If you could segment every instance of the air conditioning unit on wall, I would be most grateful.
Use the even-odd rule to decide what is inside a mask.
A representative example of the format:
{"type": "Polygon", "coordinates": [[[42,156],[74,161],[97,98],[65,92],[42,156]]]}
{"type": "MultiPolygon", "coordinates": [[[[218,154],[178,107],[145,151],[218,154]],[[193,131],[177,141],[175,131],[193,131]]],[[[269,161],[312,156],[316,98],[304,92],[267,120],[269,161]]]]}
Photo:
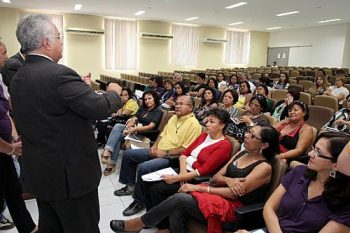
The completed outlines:
{"type": "Polygon", "coordinates": [[[173,35],[167,34],[161,34],[153,33],[141,32],[140,35],[141,38],[147,39],[151,39],[166,40],[173,39],[173,35]]]}
{"type": "Polygon", "coordinates": [[[227,41],[226,39],[212,38],[206,38],[202,41],[205,43],[226,43],[227,41]]]}
{"type": "Polygon", "coordinates": [[[65,31],[70,34],[87,35],[104,35],[104,30],[102,29],[98,29],[82,28],[69,27],[65,28],[65,31]]]}

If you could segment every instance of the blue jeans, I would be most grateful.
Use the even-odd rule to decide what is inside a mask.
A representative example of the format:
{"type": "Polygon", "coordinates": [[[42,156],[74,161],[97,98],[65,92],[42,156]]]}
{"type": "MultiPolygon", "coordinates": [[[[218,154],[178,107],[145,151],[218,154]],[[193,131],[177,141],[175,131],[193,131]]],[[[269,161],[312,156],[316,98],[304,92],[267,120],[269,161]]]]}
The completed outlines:
{"type": "Polygon", "coordinates": [[[143,203],[145,199],[143,189],[143,183],[141,177],[143,175],[169,166],[169,160],[165,158],[158,158],[154,159],[149,155],[150,149],[131,149],[124,151],[119,178],[119,182],[128,185],[135,185],[135,189],[133,197],[139,202],[143,203]]]}
{"type": "Polygon", "coordinates": [[[121,143],[124,139],[123,130],[125,129],[125,125],[121,124],[116,124],[113,128],[110,134],[104,149],[108,150],[108,151],[112,152],[111,158],[110,159],[110,163],[112,164],[116,164],[117,158],[118,158],[120,149],[121,143]]]}

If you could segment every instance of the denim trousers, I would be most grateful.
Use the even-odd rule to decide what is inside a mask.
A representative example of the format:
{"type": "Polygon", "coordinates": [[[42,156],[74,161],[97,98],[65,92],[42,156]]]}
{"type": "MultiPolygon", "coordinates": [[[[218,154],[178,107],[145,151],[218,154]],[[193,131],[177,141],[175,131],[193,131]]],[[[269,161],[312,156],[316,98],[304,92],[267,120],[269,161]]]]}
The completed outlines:
{"type": "Polygon", "coordinates": [[[133,197],[140,203],[144,203],[145,199],[142,178],[141,180],[142,175],[164,168],[169,167],[169,160],[165,158],[152,158],[149,153],[151,149],[130,149],[125,151],[124,150],[119,178],[119,182],[128,185],[135,185],[135,188],[133,197]]]}
{"type": "Polygon", "coordinates": [[[125,125],[121,124],[116,124],[113,128],[109,136],[106,144],[104,149],[111,151],[112,153],[110,160],[111,165],[112,164],[116,164],[117,158],[118,158],[120,149],[121,143],[124,139],[123,130],[125,129],[125,125]]]}
{"type": "Polygon", "coordinates": [[[189,218],[193,218],[197,220],[205,223],[206,220],[198,208],[198,204],[196,200],[192,195],[185,193],[177,193],[165,200],[158,205],[154,207],[141,217],[144,224],[149,227],[154,227],[164,219],[169,218],[169,226],[170,232],[175,233],[183,233],[188,232],[187,230],[186,223],[189,218]]]}

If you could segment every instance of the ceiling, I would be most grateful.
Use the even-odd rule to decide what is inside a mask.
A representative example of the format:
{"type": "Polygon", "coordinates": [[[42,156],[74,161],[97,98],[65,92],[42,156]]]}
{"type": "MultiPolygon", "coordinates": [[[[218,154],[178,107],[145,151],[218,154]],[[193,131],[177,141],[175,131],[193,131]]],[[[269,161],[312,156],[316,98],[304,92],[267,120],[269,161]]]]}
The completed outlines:
{"type": "Polygon", "coordinates": [[[179,23],[188,23],[192,24],[244,29],[255,31],[270,31],[265,28],[276,27],[284,27],[277,30],[290,30],[300,28],[346,23],[350,23],[350,0],[58,0],[54,1],[34,0],[11,0],[12,4],[7,4],[0,1],[0,7],[9,7],[46,10],[67,13],[75,13],[138,19],[139,20],[152,20],[179,23]],[[249,4],[236,8],[230,9],[225,9],[225,7],[239,2],[244,1],[249,4]],[[275,14],[299,10],[299,14],[291,15],[278,18],[275,14]],[[340,17],[341,21],[319,24],[318,21],[332,19],[340,17]],[[79,11],[74,11],[74,5],[77,3],[82,4],[82,9],[79,11]],[[143,15],[135,16],[134,13],[140,10],[146,11],[143,15]],[[241,21],[245,24],[233,26],[229,26],[230,23],[238,22],[241,21]],[[184,19],[195,16],[200,17],[196,20],[188,21],[184,19]]]}

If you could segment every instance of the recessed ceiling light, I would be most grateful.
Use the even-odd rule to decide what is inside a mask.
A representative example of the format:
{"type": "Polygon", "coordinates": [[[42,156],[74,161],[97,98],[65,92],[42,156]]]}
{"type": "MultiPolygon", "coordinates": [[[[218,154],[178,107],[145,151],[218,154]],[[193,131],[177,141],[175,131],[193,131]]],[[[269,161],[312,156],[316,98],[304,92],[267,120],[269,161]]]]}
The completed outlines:
{"type": "Polygon", "coordinates": [[[325,23],[337,21],[340,21],[342,19],[330,19],[328,20],[318,21],[318,23],[325,23]]]}
{"type": "Polygon", "coordinates": [[[191,17],[184,20],[189,21],[190,21],[198,19],[200,17],[191,17]]]}
{"type": "Polygon", "coordinates": [[[9,0],[1,0],[5,3],[11,3],[11,1],[9,0]]]}
{"type": "Polygon", "coordinates": [[[74,9],[75,10],[81,10],[82,6],[82,4],[75,4],[74,9]]]}
{"type": "Polygon", "coordinates": [[[137,16],[144,14],[146,12],[141,10],[135,13],[133,14],[137,16]]]}
{"type": "Polygon", "coordinates": [[[242,6],[247,4],[247,2],[241,2],[225,7],[226,9],[230,9],[242,6]]]}
{"type": "Polygon", "coordinates": [[[228,24],[232,26],[235,25],[239,25],[245,23],[243,22],[237,22],[233,23],[228,24]]]}
{"type": "Polygon", "coordinates": [[[277,16],[285,16],[290,15],[297,14],[300,12],[298,11],[290,11],[292,12],[288,12],[277,14],[275,15],[277,16]]]}
{"type": "Polygon", "coordinates": [[[265,29],[269,30],[274,30],[284,28],[282,27],[272,27],[268,28],[265,29]]]}

